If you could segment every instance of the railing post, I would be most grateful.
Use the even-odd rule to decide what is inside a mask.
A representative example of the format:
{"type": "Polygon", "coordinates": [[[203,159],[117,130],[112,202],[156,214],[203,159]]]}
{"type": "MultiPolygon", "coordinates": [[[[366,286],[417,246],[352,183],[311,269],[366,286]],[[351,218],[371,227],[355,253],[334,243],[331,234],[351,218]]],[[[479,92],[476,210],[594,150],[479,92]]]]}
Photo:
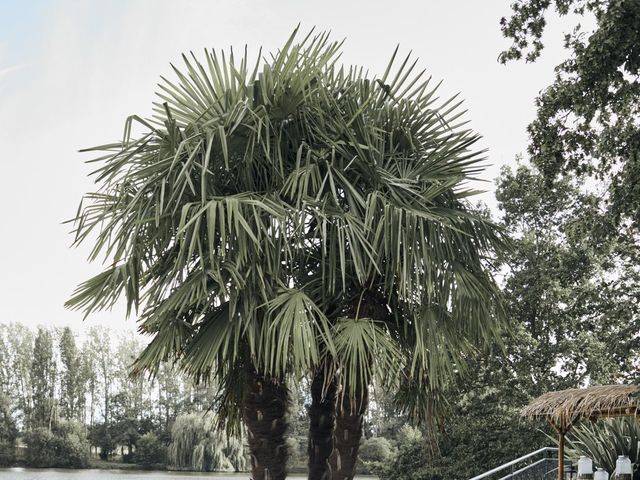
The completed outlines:
{"type": "Polygon", "coordinates": [[[548,457],[548,451],[546,448],[543,453],[544,463],[544,478],[546,479],[548,472],[548,464],[549,466],[548,457]]]}

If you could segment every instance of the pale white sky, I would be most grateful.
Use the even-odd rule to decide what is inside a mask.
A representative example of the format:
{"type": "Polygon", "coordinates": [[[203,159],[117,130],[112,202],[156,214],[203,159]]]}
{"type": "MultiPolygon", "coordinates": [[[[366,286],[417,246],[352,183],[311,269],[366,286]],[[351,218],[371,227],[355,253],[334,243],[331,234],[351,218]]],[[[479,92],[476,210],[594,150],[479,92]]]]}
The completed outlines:
{"type": "MultiPolygon", "coordinates": [[[[149,115],[158,76],[170,74],[169,62],[178,62],[181,51],[262,45],[268,52],[280,46],[299,22],[303,31],[315,26],[320,30],[332,30],[335,39],[346,38],[343,57],[345,63],[365,65],[373,73],[381,73],[397,43],[405,54],[411,49],[435,79],[444,79],[442,95],[462,92],[472,127],[483,135],[482,146],[489,148],[489,167],[485,173],[487,194],[482,198],[493,207],[492,182],[501,166],[526,150],[526,127],[534,115],[534,96],[553,79],[553,67],[562,59],[561,34],[568,26],[553,21],[547,36],[548,48],[539,63],[499,65],[496,57],[509,43],[501,37],[498,20],[509,13],[510,0],[370,0],[366,1],[246,0],[0,0],[0,299],[0,322],[18,321],[29,324],[68,325],[83,329],[81,313],[65,311],[63,304],[78,283],[99,271],[99,266],[86,263],[89,247],[70,249],[69,226],[61,223],[74,215],[82,194],[94,188],[86,175],[91,169],[82,162],[92,157],[77,153],[78,149],[120,139],[125,118],[131,114],[149,115]]],[[[84,324],[107,324],[117,329],[134,327],[133,319],[125,320],[122,307],[94,317],[84,324]]]]}

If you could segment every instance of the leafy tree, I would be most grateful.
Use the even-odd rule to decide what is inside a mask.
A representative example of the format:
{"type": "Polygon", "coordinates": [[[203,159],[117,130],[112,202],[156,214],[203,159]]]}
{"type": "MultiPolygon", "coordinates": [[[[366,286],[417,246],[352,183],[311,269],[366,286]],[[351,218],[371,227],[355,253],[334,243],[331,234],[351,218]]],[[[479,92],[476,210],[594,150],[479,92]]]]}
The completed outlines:
{"type": "Polygon", "coordinates": [[[0,392],[8,392],[10,388],[11,374],[11,354],[8,343],[5,339],[7,335],[8,326],[4,324],[0,324],[0,392]]]}
{"type": "Polygon", "coordinates": [[[65,419],[72,420],[81,420],[80,410],[83,405],[81,398],[85,395],[82,389],[80,370],[80,356],[76,344],[74,335],[69,327],[65,327],[62,332],[59,344],[60,357],[62,369],[61,378],[60,406],[62,415],[65,419]]]}
{"type": "Polygon", "coordinates": [[[193,414],[181,415],[175,420],[171,432],[172,441],[168,449],[168,462],[173,468],[200,471],[244,471],[247,465],[242,443],[236,438],[227,436],[217,428],[215,416],[211,413],[204,414],[193,414]]]}
{"type": "Polygon", "coordinates": [[[569,58],[556,67],[556,80],[538,96],[536,101],[537,117],[529,126],[531,160],[541,171],[549,182],[563,175],[593,176],[603,180],[608,189],[607,207],[620,234],[639,241],[637,229],[640,221],[640,127],[638,120],[640,113],[640,31],[637,27],[640,22],[640,3],[636,0],[526,0],[513,3],[513,16],[501,19],[503,35],[513,40],[513,45],[500,56],[503,62],[525,56],[528,62],[537,59],[543,47],[542,38],[549,10],[553,8],[562,16],[571,14],[595,17],[596,27],[591,33],[578,26],[565,36],[565,45],[570,53],[569,58]]]}
{"type": "Polygon", "coordinates": [[[181,412],[183,400],[181,392],[181,384],[178,369],[168,363],[164,363],[158,370],[155,380],[157,381],[159,394],[158,403],[160,420],[164,430],[168,432],[172,423],[181,412]]]}
{"type": "Polygon", "coordinates": [[[550,390],[577,387],[585,383],[607,383],[632,379],[640,344],[636,334],[640,329],[640,279],[638,269],[638,252],[633,241],[625,237],[610,238],[602,232],[610,224],[600,196],[582,189],[568,178],[555,181],[552,186],[553,194],[549,196],[545,178],[533,167],[520,165],[515,172],[505,167],[498,182],[496,196],[503,213],[504,224],[515,240],[513,254],[504,259],[509,268],[504,288],[509,314],[519,325],[514,341],[509,342],[510,360],[508,368],[514,369],[512,386],[532,397],[550,390]]]}
{"type": "Polygon", "coordinates": [[[118,339],[114,354],[115,356],[115,366],[114,381],[119,385],[120,391],[127,394],[127,404],[126,409],[131,411],[131,415],[141,419],[143,413],[143,405],[146,393],[150,387],[148,379],[143,376],[132,376],[131,371],[133,364],[144,348],[144,342],[139,338],[127,336],[123,336],[118,339]]]}
{"type": "Polygon", "coordinates": [[[309,386],[308,377],[304,377],[300,379],[291,379],[290,384],[290,402],[288,407],[287,418],[288,427],[286,441],[289,454],[288,463],[288,470],[293,473],[307,472],[308,452],[308,443],[309,421],[308,411],[309,405],[309,386]]]}
{"type": "Polygon", "coordinates": [[[130,391],[123,389],[113,396],[110,402],[111,408],[112,421],[109,427],[110,431],[115,443],[121,446],[121,453],[124,459],[128,461],[133,459],[132,453],[141,435],[140,431],[141,427],[139,419],[131,408],[130,391]],[[123,454],[125,445],[128,450],[127,455],[123,454]]]}
{"type": "Polygon", "coordinates": [[[463,478],[465,477],[448,476],[442,472],[448,472],[442,461],[436,458],[434,459],[433,453],[424,440],[412,440],[400,445],[398,454],[395,456],[384,465],[378,465],[374,470],[375,474],[380,478],[386,480],[439,480],[447,478],[463,478]]]}
{"type": "Polygon", "coordinates": [[[139,338],[121,337],[118,341],[113,353],[115,357],[112,384],[110,406],[111,423],[109,428],[116,443],[120,445],[123,458],[127,461],[133,461],[133,450],[140,436],[151,431],[159,435],[156,422],[151,420],[154,409],[148,401],[152,387],[151,383],[143,376],[131,376],[131,366],[144,347],[139,338]],[[126,456],[124,452],[125,445],[128,449],[126,456]]]}
{"type": "Polygon", "coordinates": [[[502,257],[503,282],[508,314],[515,323],[514,332],[503,339],[507,355],[488,354],[474,359],[469,367],[475,374],[447,390],[445,395],[451,400],[449,412],[440,424],[441,432],[436,439],[438,448],[435,453],[417,442],[399,441],[399,454],[377,473],[383,478],[468,478],[548,444],[548,438],[533,426],[520,421],[519,410],[533,398],[548,391],[590,384],[630,381],[636,373],[640,343],[636,333],[640,331],[639,288],[637,249],[628,238],[605,235],[601,230],[611,228],[603,199],[569,178],[558,179],[550,186],[535,166],[520,164],[514,169],[504,168],[498,181],[496,194],[502,214],[502,223],[512,238],[512,252],[502,257]]]}
{"type": "Polygon", "coordinates": [[[42,327],[38,327],[38,331],[35,340],[33,352],[33,359],[31,363],[30,374],[32,385],[32,396],[33,408],[30,418],[30,426],[34,428],[39,427],[43,427],[51,429],[56,417],[55,387],[56,377],[56,365],[54,355],[52,335],[50,331],[42,327]]]}
{"type": "Polygon", "coordinates": [[[111,411],[110,406],[112,382],[113,382],[115,366],[113,360],[113,354],[108,330],[100,327],[90,327],[87,340],[90,359],[90,365],[86,366],[93,369],[94,375],[98,376],[90,379],[97,383],[93,388],[99,387],[103,402],[102,406],[103,428],[108,430],[109,425],[111,421],[111,411]]]}
{"type": "Polygon", "coordinates": [[[101,423],[97,423],[89,427],[87,437],[91,446],[95,447],[97,452],[99,448],[99,456],[101,460],[108,461],[111,456],[115,451],[117,447],[117,436],[119,436],[119,432],[114,435],[113,425],[103,422],[101,423]]]}
{"type": "Polygon", "coordinates": [[[0,466],[9,466],[13,463],[15,455],[15,441],[18,434],[18,430],[15,421],[12,416],[10,400],[4,393],[0,392],[0,466]]]}
{"type": "Polygon", "coordinates": [[[98,386],[97,369],[95,361],[95,355],[89,342],[88,341],[83,344],[80,355],[80,377],[84,386],[83,390],[85,394],[83,399],[84,407],[82,411],[84,423],[92,427],[95,423],[95,413],[98,396],[98,386]]]}
{"type": "Polygon", "coordinates": [[[5,340],[8,349],[10,370],[11,374],[9,378],[9,387],[5,392],[10,395],[11,402],[15,407],[16,420],[20,428],[24,428],[28,423],[32,408],[32,403],[33,399],[32,395],[31,370],[33,360],[34,336],[30,329],[19,323],[10,323],[5,331],[6,335],[5,340]]]}

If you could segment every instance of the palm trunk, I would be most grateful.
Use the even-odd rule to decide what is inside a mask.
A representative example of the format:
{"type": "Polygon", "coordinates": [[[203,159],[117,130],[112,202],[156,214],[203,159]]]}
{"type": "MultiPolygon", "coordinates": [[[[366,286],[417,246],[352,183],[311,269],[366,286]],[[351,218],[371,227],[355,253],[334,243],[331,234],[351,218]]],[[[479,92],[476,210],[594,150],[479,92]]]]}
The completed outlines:
{"type": "Polygon", "coordinates": [[[332,379],[327,379],[327,371],[323,368],[319,368],[314,375],[311,387],[312,404],[309,410],[309,417],[310,421],[308,451],[309,460],[308,465],[308,480],[331,480],[332,474],[330,459],[334,449],[334,435],[336,420],[336,406],[337,380],[334,374],[332,379]],[[326,381],[330,383],[325,386],[326,381]]]}
{"type": "Polygon", "coordinates": [[[286,465],[288,454],[285,439],[286,426],[285,416],[288,400],[288,391],[284,384],[274,379],[266,377],[252,369],[247,372],[247,396],[243,411],[243,416],[248,432],[248,440],[251,457],[252,471],[252,480],[282,480],[286,478],[286,465]]]}
{"type": "Polygon", "coordinates": [[[337,404],[337,423],[335,437],[335,448],[331,458],[332,480],[351,480],[355,477],[359,447],[363,432],[363,423],[368,403],[368,392],[357,390],[353,396],[348,394],[349,390],[347,388],[339,398],[337,404]]]}

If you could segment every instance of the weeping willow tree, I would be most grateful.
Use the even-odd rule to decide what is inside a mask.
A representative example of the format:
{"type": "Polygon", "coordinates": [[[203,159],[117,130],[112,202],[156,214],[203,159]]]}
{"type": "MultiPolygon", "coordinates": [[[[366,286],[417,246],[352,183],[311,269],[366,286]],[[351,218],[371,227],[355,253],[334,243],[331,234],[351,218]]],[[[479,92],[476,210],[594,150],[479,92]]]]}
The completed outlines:
{"type": "Polygon", "coordinates": [[[471,149],[479,137],[464,126],[458,100],[439,101],[430,79],[414,71],[417,63],[393,57],[381,78],[369,77],[363,69],[339,66],[340,43],[329,41],[328,34],[308,35],[296,43],[296,31],[278,52],[250,63],[246,49],[241,58],[205,50],[204,60],[184,56],[184,69],[175,69],[176,81],[162,79],[153,118],[129,117],[122,141],[94,148],[101,153],[94,174],[100,190],[86,195],[75,220],[76,243],[96,238],[90,259],[106,256],[107,269],[81,285],[67,305],[89,312],[110,307],[123,295],[129,310],[139,311],[141,330],[153,337],[135,368],[155,370],[162,361],[175,360],[196,379],[213,379],[222,389],[216,405],[218,417],[233,431],[246,424],[254,480],[286,478],[286,377],[313,374],[309,454],[311,478],[353,478],[369,386],[377,375],[387,388],[404,392],[410,410],[428,417],[431,400],[451,376],[462,370],[466,356],[497,335],[501,325],[497,290],[486,266],[503,246],[500,229],[469,207],[466,182],[480,171],[481,153],[471,149]]]}
{"type": "Polygon", "coordinates": [[[168,464],[171,469],[209,472],[218,471],[245,471],[247,467],[247,457],[244,450],[242,438],[230,437],[219,429],[214,414],[210,412],[206,414],[197,413],[182,415],[176,418],[171,430],[171,442],[168,449],[168,464]]]}

